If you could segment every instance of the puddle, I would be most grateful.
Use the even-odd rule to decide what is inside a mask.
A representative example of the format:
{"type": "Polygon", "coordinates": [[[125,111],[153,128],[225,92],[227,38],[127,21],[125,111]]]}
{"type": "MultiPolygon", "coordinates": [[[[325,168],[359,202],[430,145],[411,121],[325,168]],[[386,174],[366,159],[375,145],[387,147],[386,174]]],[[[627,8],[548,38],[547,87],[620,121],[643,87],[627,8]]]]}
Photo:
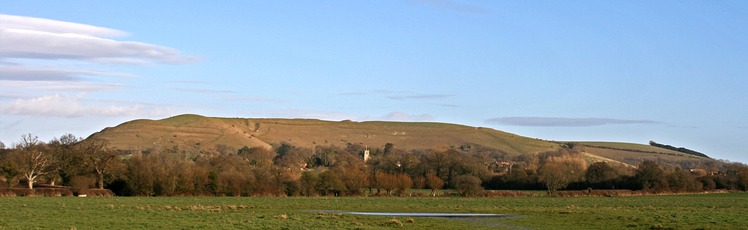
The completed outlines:
{"type": "Polygon", "coordinates": [[[475,213],[436,213],[414,212],[352,212],[333,210],[310,210],[310,212],[319,212],[340,214],[357,215],[380,216],[407,217],[431,217],[454,218],[500,218],[511,217],[514,215],[502,214],[497,214],[475,213]]]}

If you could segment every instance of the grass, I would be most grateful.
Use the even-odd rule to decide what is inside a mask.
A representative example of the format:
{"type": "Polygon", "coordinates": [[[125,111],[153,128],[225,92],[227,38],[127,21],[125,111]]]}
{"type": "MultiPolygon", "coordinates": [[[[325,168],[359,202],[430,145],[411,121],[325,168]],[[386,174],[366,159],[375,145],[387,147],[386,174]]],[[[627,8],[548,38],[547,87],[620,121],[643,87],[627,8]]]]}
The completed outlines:
{"type": "Polygon", "coordinates": [[[103,198],[51,197],[0,197],[0,229],[66,228],[95,229],[148,229],[159,228],[182,229],[186,228],[239,229],[331,229],[378,229],[397,228],[422,229],[480,229],[503,228],[558,229],[646,229],[650,228],[697,229],[733,229],[748,226],[748,219],[744,215],[748,210],[748,193],[617,197],[576,197],[570,198],[542,197],[490,198],[370,197],[316,198],[295,197],[281,198],[254,197],[250,198],[218,197],[125,197],[103,198]],[[494,213],[518,215],[511,218],[488,218],[466,219],[358,216],[319,212],[311,210],[414,212],[494,213]]]}
{"type": "Polygon", "coordinates": [[[623,150],[631,150],[647,152],[654,153],[661,153],[680,156],[692,156],[687,154],[667,149],[648,145],[632,143],[607,142],[606,142],[579,142],[580,144],[590,146],[598,147],[611,148],[623,150]]]}

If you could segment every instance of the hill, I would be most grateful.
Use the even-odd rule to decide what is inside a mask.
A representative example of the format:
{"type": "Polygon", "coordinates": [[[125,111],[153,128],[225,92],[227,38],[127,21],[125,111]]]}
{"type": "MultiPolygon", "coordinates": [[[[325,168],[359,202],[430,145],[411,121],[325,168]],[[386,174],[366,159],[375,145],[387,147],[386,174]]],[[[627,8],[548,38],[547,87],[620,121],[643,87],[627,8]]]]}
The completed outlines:
{"type": "MultiPolygon", "coordinates": [[[[264,119],[242,118],[216,118],[188,114],[157,120],[135,120],[97,132],[90,137],[107,139],[112,146],[120,150],[141,151],[150,149],[176,146],[180,148],[213,149],[221,147],[234,151],[242,147],[270,147],[285,143],[300,147],[311,148],[321,146],[357,144],[377,149],[391,142],[397,148],[407,150],[419,149],[460,148],[475,148],[486,149],[512,155],[535,154],[560,149],[564,143],[548,141],[521,136],[488,128],[430,122],[394,122],[372,121],[363,122],[345,121],[327,121],[311,119],[264,119]]],[[[669,163],[695,162],[710,159],[689,155],[655,146],[627,143],[603,142],[577,142],[582,146],[590,161],[611,161],[634,165],[646,159],[669,163]]]]}
{"type": "Polygon", "coordinates": [[[404,150],[455,147],[467,145],[496,149],[511,154],[537,153],[554,150],[560,147],[556,143],[524,137],[492,129],[442,123],[412,122],[386,122],[376,121],[364,122],[342,121],[337,122],[308,119],[255,119],[233,118],[215,118],[196,115],[181,115],[161,120],[134,120],[96,133],[91,136],[106,139],[116,148],[122,150],[142,150],[162,146],[202,146],[208,148],[223,145],[236,149],[246,146],[251,147],[266,147],[286,143],[296,146],[311,148],[315,146],[326,145],[344,146],[349,143],[375,147],[380,147],[389,142],[404,150]]]}

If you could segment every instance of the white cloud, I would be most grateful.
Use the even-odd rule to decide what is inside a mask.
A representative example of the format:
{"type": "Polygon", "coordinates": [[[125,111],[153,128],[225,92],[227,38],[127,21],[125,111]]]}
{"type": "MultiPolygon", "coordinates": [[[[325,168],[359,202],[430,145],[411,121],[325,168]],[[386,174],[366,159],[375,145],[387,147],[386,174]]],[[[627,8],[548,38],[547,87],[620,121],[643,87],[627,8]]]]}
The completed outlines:
{"type": "Polygon", "coordinates": [[[141,105],[121,106],[99,106],[83,105],[80,97],[55,94],[53,95],[47,95],[35,98],[25,99],[18,99],[11,104],[0,106],[3,114],[20,115],[33,115],[57,117],[73,117],[96,116],[132,116],[144,113],[141,105]]]}
{"type": "Polygon", "coordinates": [[[0,14],[0,21],[3,25],[3,27],[30,30],[40,30],[55,33],[69,33],[103,37],[118,37],[127,35],[127,33],[112,29],[88,25],[40,18],[29,17],[0,14]]]}
{"type": "Polygon", "coordinates": [[[0,107],[0,114],[63,117],[112,116],[154,116],[170,114],[169,108],[158,107],[136,102],[110,103],[83,98],[82,94],[75,96],[64,95],[60,92],[77,92],[81,93],[126,88],[126,84],[111,78],[135,78],[132,74],[102,70],[111,68],[111,64],[130,65],[167,64],[179,64],[194,61],[194,57],[184,55],[177,49],[136,41],[123,41],[118,39],[128,35],[125,31],[77,23],[40,18],[0,14],[0,88],[4,89],[0,98],[4,100],[0,107]]]}
{"type": "Polygon", "coordinates": [[[0,56],[7,58],[56,59],[88,60],[88,61],[124,64],[143,63],[182,63],[192,61],[193,57],[183,55],[176,49],[134,41],[119,41],[110,38],[112,37],[123,36],[127,34],[117,30],[75,23],[38,18],[0,14],[0,45],[0,56]]]}
{"type": "Polygon", "coordinates": [[[35,67],[15,64],[6,66],[0,65],[0,80],[23,81],[77,81],[82,80],[81,76],[109,76],[127,78],[135,77],[131,74],[94,70],[76,69],[52,68],[35,67]]]}

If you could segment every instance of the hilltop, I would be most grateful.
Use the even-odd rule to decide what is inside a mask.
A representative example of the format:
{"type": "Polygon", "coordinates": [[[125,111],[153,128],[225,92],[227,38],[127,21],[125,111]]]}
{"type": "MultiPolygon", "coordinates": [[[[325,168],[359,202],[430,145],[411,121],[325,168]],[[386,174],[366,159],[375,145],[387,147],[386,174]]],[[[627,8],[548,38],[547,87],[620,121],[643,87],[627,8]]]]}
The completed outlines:
{"type": "MultiPolygon", "coordinates": [[[[337,121],[328,121],[309,119],[220,118],[186,114],[159,120],[133,120],[95,133],[90,137],[107,139],[115,149],[129,151],[145,151],[150,149],[176,146],[185,149],[215,149],[221,147],[234,151],[245,146],[270,148],[285,143],[298,147],[311,148],[318,146],[343,146],[354,144],[379,148],[388,143],[394,144],[396,148],[407,150],[423,149],[470,148],[494,151],[510,155],[538,154],[559,149],[568,143],[549,141],[526,137],[489,128],[468,126],[455,124],[429,122],[337,121]]],[[[680,164],[684,162],[709,161],[707,157],[694,156],[671,150],[643,144],[608,142],[576,142],[576,145],[583,146],[584,153],[588,161],[605,161],[634,165],[644,160],[654,160],[659,162],[680,164]]]]}

